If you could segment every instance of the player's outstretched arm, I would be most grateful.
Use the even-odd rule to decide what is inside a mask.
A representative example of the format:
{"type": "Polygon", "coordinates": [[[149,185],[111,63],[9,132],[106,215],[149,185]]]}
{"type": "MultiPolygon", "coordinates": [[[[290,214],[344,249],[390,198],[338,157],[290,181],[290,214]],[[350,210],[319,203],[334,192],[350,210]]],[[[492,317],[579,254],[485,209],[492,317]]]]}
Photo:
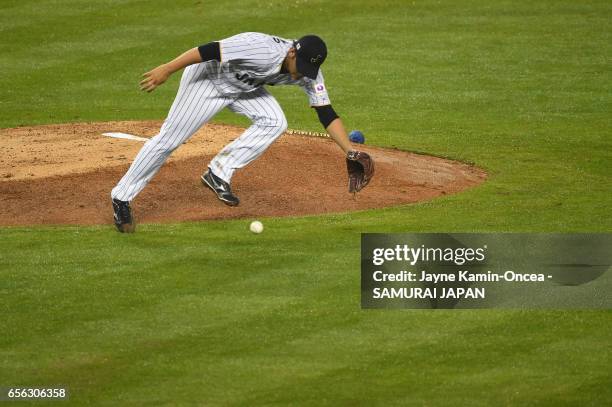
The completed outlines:
{"type": "Polygon", "coordinates": [[[331,137],[344,151],[346,153],[353,150],[353,148],[350,142],[342,121],[339,117],[331,122],[326,129],[326,130],[331,137]]]}
{"type": "Polygon", "coordinates": [[[197,63],[202,62],[202,58],[199,49],[196,47],[185,52],[173,60],[165,64],[159,66],[150,71],[143,74],[143,79],[140,83],[141,90],[148,92],[152,91],[167,80],[171,74],[190,65],[197,63]]]}
{"type": "Polygon", "coordinates": [[[326,105],[312,106],[315,110],[321,123],[331,137],[343,150],[345,154],[352,150],[352,147],[344,127],[343,123],[340,118],[334,110],[330,103],[326,105]]]}

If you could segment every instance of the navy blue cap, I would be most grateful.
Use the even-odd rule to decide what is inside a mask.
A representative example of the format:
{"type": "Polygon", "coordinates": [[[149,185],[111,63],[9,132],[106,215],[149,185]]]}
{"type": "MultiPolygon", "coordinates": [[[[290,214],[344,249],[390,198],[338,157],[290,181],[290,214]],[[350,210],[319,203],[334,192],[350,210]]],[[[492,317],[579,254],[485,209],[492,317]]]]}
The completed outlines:
{"type": "Polygon", "coordinates": [[[327,57],[327,49],[326,45],[322,39],[315,35],[306,35],[295,42],[294,46],[296,50],[297,58],[296,62],[298,72],[307,77],[312,79],[316,79],[319,69],[321,65],[327,57]]]}

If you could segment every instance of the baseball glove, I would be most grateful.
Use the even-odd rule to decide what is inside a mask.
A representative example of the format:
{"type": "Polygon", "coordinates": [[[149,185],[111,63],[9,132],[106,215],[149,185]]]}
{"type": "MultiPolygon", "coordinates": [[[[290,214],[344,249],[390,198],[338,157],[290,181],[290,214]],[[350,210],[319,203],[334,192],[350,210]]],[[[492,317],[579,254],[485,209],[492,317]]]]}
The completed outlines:
{"type": "Polygon", "coordinates": [[[346,159],[349,181],[349,193],[356,193],[363,189],[370,181],[374,174],[374,162],[370,156],[367,153],[358,151],[350,151],[347,155],[346,159]]]}

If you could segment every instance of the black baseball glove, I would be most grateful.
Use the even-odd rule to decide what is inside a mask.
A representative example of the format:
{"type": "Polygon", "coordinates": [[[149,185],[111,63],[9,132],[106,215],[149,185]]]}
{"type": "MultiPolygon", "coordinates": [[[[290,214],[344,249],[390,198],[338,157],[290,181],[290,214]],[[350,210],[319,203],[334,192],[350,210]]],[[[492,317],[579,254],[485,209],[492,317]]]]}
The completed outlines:
{"type": "Polygon", "coordinates": [[[374,174],[374,162],[368,153],[357,151],[350,151],[347,155],[346,159],[349,181],[349,193],[356,193],[363,189],[370,181],[374,174]]]}

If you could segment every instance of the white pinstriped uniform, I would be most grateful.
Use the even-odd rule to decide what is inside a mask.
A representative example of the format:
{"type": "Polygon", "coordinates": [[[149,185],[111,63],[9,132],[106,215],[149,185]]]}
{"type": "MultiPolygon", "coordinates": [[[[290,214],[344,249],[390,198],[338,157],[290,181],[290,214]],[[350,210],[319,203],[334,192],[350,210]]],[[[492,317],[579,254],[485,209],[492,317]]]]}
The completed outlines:
{"type": "Polygon", "coordinates": [[[159,133],[144,144],[127,172],[112,191],[111,196],[122,201],[132,201],[158,171],[170,154],[216,114],[225,107],[250,119],[253,123],[241,136],[223,148],[208,165],[214,174],[229,183],[235,171],[245,166],[260,156],[287,129],[287,121],[279,104],[263,85],[289,84],[298,85],[306,92],[311,106],[321,106],[330,104],[321,69],[316,80],[305,77],[293,81],[289,74],[280,73],[282,63],[288,51],[294,45],[292,41],[259,33],[242,33],[220,41],[221,62],[214,60],[188,66],[184,70],[177,95],[159,133]]]}

